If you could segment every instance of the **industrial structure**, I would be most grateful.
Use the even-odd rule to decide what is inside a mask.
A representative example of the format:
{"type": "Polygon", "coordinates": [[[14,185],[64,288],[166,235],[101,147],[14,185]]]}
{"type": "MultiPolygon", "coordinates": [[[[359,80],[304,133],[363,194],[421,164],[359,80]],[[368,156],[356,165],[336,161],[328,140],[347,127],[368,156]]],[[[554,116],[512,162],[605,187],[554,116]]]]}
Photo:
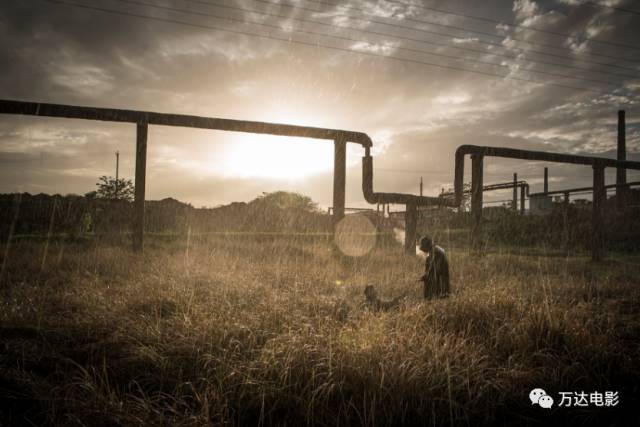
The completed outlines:
{"type": "Polygon", "coordinates": [[[379,193],[373,191],[373,159],[370,153],[372,142],[369,136],[361,132],[303,126],[186,115],[160,113],[135,110],[126,110],[7,100],[0,100],[0,114],[9,114],[91,120],[136,124],[136,155],[133,227],[133,251],[143,251],[143,246],[145,217],[144,211],[147,148],[148,126],[155,125],[207,129],[328,140],[332,140],[334,144],[333,200],[333,212],[334,226],[344,217],[346,176],[346,144],[350,142],[359,144],[364,148],[362,189],[367,202],[374,204],[385,204],[392,203],[405,204],[408,213],[405,248],[411,248],[416,242],[416,207],[448,204],[453,207],[453,201],[437,197],[418,196],[398,193],[379,193]]]}
{"type": "MultiPolygon", "coordinates": [[[[482,241],[483,164],[485,157],[495,157],[586,165],[591,166],[593,170],[593,203],[592,226],[592,259],[596,261],[601,260],[604,255],[604,217],[603,206],[606,198],[605,179],[604,171],[606,167],[640,170],[640,162],[593,157],[507,148],[469,145],[463,145],[456,150],[455,159],[455,176],[454,185],[457,205],[461,205],[463,192],[464,160],[466,155],[470,155],[472,164],[471,201],[472,226],[471,243],[473,248],[480,248],[482,241]]],[[[548,190],[544,193],[548,195],[548,190]]]]}
{"type": "Polygon", "coordinates": [[[412,253],[415,248],[418,207],[443,206],[461,208],[463,194],[464,160],[466,155],[470,155],[472,164],[471,183],[472,247],[478,248],[482,240],[482,210],[483,192],[513,187],[512,209],[517,210],[517,189],[520,188],[520,210],[523,214],[525,197],[529,196],[531,210],[535,210],[536,205],[551,203],[551,195],[564,193],[566,201],[570,193],[588,190],[593,190],[592,245],[592,256],[594,260],[602,260],[604,247],[604,217],[603,208],[607,188],[616,188],[619,206],[624,206],[624,196],[630,186],[640,182],[626,183],[626,169],[640,170],[640,162],[626,160],[624,111],[618,111],[618,147],[617,160],[597,157],[483,146],[463,145],[456,150],[455,159],[454,198],[442,194],[436,197],[398,193],[376,193],[373,188],[373,160],[371,153],[372,141],[366,133],[343,130],[281,124],[131,110],[113,109],[6,100],[0,100],[0,114],[9,114],[93,120],[136,124],[136,155],[134,212],[133,219],[133,251],[142,251],[143,246],[145,215],[144,210],[148,125],[155,125],[206,129],[329,140],[334,143],[333,200],[332,212],[334,226],[345,216],[346,143],[350,142],[361,145],[366,152],[362,160],[362,191],[366,201],[379,207],[391,204],[405,204],[405,250],[412,253]],[[512,182],[483,186],[483,163],[485,157],[496,157],[586,165],[593,167],[593,187],[561,190],[550,192],[548,188],[548,168],[544,174],[544,192],[529,194],[529,185],[524,181],[519,181],[516,173],[512,182]],[[605,185],[604,171],[607,166],[617,168],[617,180],[615,185],[605,185]]]}

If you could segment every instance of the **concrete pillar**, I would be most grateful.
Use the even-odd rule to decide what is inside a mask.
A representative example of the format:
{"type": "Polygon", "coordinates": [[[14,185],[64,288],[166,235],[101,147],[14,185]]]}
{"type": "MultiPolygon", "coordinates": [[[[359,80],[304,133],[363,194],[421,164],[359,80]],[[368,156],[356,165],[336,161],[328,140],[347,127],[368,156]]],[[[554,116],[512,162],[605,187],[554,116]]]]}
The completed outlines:
{"type": "Polygon", "coordinates": [[[145,223],[145,186],[148,125],[146,122],[137,123],[136,144],[136,158],[135,179],[134,202],[133,225],[133,250],[136,252],[142,252],[143,248],[143,242],[145,223]]]}
{"type": "Polygon", "coordinates": [[[342,136],[334,140],[334,170],[333,193],[333,216],[334,226],[344,217],[345,207],[346,166],[346,141],[342,136]]]}
{"type": "Polygon", "coordinates": [[[523,184],[520,188],[520,211],[521,215],[524,215],[525,213],[525,200],[526,196],[525,191],[525,187],[523,184]]]}
{"type": "Polygon", "coordinates": [[[593,205],[592,228],[592,261],[601,261],[604,257],[604,240],[605,236],[604,229],[604,204],[606,200],[605,178],[604,171],[604,167],[600,165],[593,165],[593,205]]]}
{"type": "Polygon", "coordinates": [[[477,250],[481,248],[482,244],[482,216],[483,194],[483,154],[475,154],[471,156],[472,166],[471,204],[472,218],[472,228],[471,243],[472,249],[477,250]]]}
{"type": "Polygon", "coordinates": [[[546,166],[544,169],[544,189],[545,197],[547,192],[548,194],[548,169],[546,166]]]}

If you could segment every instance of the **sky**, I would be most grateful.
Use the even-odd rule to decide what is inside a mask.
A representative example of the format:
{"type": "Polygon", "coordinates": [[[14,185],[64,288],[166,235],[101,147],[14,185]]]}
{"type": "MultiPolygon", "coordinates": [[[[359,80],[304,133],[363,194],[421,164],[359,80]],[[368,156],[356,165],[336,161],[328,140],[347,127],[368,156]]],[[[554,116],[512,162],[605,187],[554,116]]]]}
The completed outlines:
{"type": "MultiPolygon", "coordinates": [[[[464,143],[615,157],[618,109],[626,110],[628,159],[640,160],[640,5],[632,0],[546,0],[542,1],[400,0],[388,1],[286,0],[25,0],[0,2],[0,99],[141,110],[304,125],[366,132],[373,140],[374,190],[418,194],[421,176],[426,196],[452,186],[455,149],[464,143]]],[[[324,208],[332,204],[333,145],[329,141],[150,126],[147,165],[147,199],[176,198],[200,207],[250,200],[264,192],[284,190],[306,194],[324,208]]],[[[94,189],[99,176],[115,174],[115,151],[120,152],[120,177],[134,179],[135,125],[76,120],[0,115],[0,192],[83,194],[94,189]]],[[[530,184],[532,192],[541,191],[544,166],[549,166],[550,190],[591,185],[590,167],[509,160],[486,159],[484,183],[511,181],[515,172],[530,184]]],[[[361,192],[361,147],[349,144],[347,164],[347,207],[367,207],[361,192]]],[[[486,194],[486,200],[497,201],[511,197],[509,192],[486,194]]],[[[640,173],[629,171],[628,180],[640,180],[640,173]]],[[[607,183],[615,182],[615,171],[607,171],[607,183]]]]}

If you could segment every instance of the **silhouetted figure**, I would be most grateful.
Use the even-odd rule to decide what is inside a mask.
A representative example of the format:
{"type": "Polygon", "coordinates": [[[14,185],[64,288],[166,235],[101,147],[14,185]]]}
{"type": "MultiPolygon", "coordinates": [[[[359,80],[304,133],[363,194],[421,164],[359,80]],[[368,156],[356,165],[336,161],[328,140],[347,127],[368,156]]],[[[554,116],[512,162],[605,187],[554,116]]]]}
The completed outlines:
{"type": "Polygon", "coordinates": [[[425,274],[421,278],[424,284],[424,298],[427,299],[443,297],[447,297],[450,291],[449,274],[449,267],[447,258],[445,252],[441,247],[434,245],[430,237],[424,236],[420,242],[420,250],[428,254],[425,265],[425,274]]]}
{"type": "Polygon", "coordinates": [[[389,301],[385,301],[378,298],[377,293],[373,285],[367,285],[364,290],[365,298],[365,303],[368,308],[374,311],[378,311],[382,310],[385,311],[398,306],[403,296],[397,297],[389,301]]]}

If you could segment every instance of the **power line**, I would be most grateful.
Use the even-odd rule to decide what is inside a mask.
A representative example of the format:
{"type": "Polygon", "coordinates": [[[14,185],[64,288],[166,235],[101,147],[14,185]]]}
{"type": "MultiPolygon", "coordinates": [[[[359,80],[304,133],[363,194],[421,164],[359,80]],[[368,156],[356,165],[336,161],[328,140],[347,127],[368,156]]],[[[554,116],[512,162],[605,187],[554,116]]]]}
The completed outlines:
{"type": "MultiPolygon", "coordinates": [[[[280,31],[284,31],[281,26],[243,19],[217,15],[209,13],[192,11],[187,11],[180,9],[166,6],[162,6],[137,0],[115,0],[124,3],[148,7],[156,9],[180,13],[193,16],[201,16],[245,24],[255,25],[280,31]]],[[[477,59],[472,59],[417,49],[402,47],[396,47],[395,49],[412,53],[425,54],[459,61],[463,61],[503,68],[511,71],[511,67],[508,65],[477,59]]],[[[574,76],[541,70],[527,69],[529,73],[537,73],[550,76],[592,83],[608,85],[617,85],[613,83],[607,81],[574,76]]],[[[341,36],[314,31],[307,30],[303,30],[292,28],[291,31],[297,33],[329,38],[354,43],[371,43],[366,40],[361,40],[350,37],[341,36]]]]}
{"type": "Polygon", "coordinates": [[[582,4],[586,4],[592,6],[610,9],[613,10],[620,12],[633,14],[636,15],[640,15],[640,11],[633,10],[614,6],[606,5],[598,2],[592,1],[586,1],[582,4]]]}
{"type": "MultiPolygon", "coordinates": [[[[470,52],[517,60],[521,60],[517,54],[510,55],[502,53],[488,51],[453,45],[449,43],[440,43],[429,40],[418,39],[389,33],[357,28],[301,18],[296,18],[234,6],[222,5],[200,0],[184,0],[190,3],[239,11],[258,14],[264,16],[290,20],[333,28],[355,31],[380,36],[391,37],[400,40],[460,50],[470,52]]],[[[571,65],[531,59],[527,59],[526,62],[579,70],[589,73],[597,73],[610,76],[633,78],[638,77],[634,75],[589,69],[571,65]]],[[[314,10],[281,4],[280,7],[289,7],[304,10],[314,10]]],[[[449,36],[443,33],[427,31],[441,37],[449,36]]],[[[349,19],[370,23],[372,21],[354,18],[349,19]]],[[[271,4],[270,2],[262,0],[252,0],[255,2],[271,4]]],[[[405,28],[417,31],[423,31],[410,27],[398,26],[401,28],[405,28]]],[[[567,58],[561,55],[561,58],[565,59],[567,58]]]]}
{"type": "Polygon", "coordinates": [[[135,13],[104,8],[71,2],[64,0],[42,0],[50,3],[64,5],[118,15],[174,24],[189,26],[196,28],[207,29],[260,38],[284,42],[290,44],[295,44],[317,48],[321,48],[372,57],[395,60],[395,61],[470,73],[491,77],[551,86],[602,94],[607,93],[600,90],[563,84],[562,83],[548,82],[521,77],[499,74],[476,70],[444,64],[440,64],[416,59],[404,58],[362,51],[317,43],[308,42],[270,35],[249,32],[190,22],[139,14],[135,13]]]}
{"type": "MultiPolygon", "coordinates": [[[[414,27],[374,20],[370,20],[358,18],[345,14],[334,15],[352,20],[372,24],[383,25],[395,28],[435,35],[441,37],[456,37],[453,35],[414,27]]],[[[567,60],[567,55],[561,55],[545,51],[523,48],[510,47],[513,51],[543,55],[560,59],[567,60]]],[[[637,70],[631,67],[582,59],[584,63],[603,66],[637,72],[637,70]]],[[[292,5],[275,3],[265,0],[251,0],[255,2],[277,5],[316,13],[321,13],[319,10],[292,5]]],[[[505,50],[504,44],[477,39],[473,41],[476,43],[499,48],[505,50]]],[[[606,55],[576,53],[572,51],[570,52],[577,56],[603,56],[612,59],[629,61],[623,58],[606,55]]],[[[429,21],[422,21],[409,18],[404,18],[405,20],[418,22],[423,24],[447,27],[449,26],[429,21]]],[[[513,40],[519,41],[533,45],[538,45],[542,47],[551,47],[557,49],[568,49],[549,45],[532,43],[527,41],[513,38],[513,40]]],[[[351,7],[351,9],[372,16],[378,16],[367,12],[365,9],[351,7]]],[[[472,30],[468,30],[463,27],[453,27],[457,30],[469,32],[475,32],[472,30]]],[[[187,1],[213,5],[212,3],[195,0],[187,0],[187,1]]],[[[482,33],[495,37],[504,39],[504,36],[487,33],[482,33]]],[[[311,0],[306,0],[310,2],[323,3],[311,0]]],[[[335,3],[325,3],[333,5],[335,3]]]]}
{"type": "MultiPolygon", "coordinates": [[[[390,3],[397,4],[440,13],[445,14],[497,24],[511,26],[509,27],[525,29],[531,31],[565,37],[571,37],[571,34],[542,29],[535,27],[520,24],[510,21],[505,23],[501,21],[489,18],[470,15],[421,5],[416,5],[397,0],[384,0],[385,2],[390,3]]],[[[599,40],[591,37],[584,37],[584,39],[592,42],[604,44],[612,46],[628,48],[635,50],[640,50],[638,47],[622,43],[599,40]]],[[[596,3],[596,2],[587,1],[583,4],[587,4],[616,9],[617,8],[596,3]]],[[[623,10],[628,12],[640,14],[640,13],[627,10],[623,10]]]]}
{"type": "MultiPolygon", "coordinates": [[[[469,29],[464,27],[454,25],[438,23],[433,21],[421,20],[413,18],[403,17],[402,19],[405,21],[437,26],[471,33],[479,34],[495,38],[505,39],[505,36],[489,32],[469,29]]],[[[331,6],[339,6],[345,10],[351,10],[371,16],[378,16],[373,14],[365,9],[352,6],[345,6],[339,3],[328,2],[321,0],[305,0],[308,2],[331,6]]],[[[555,49],[568,50],[573,54],[577,54],[569,49],[547,44],[531,42],[520,38],[511,37],[512,40],[536,46],[555,49]]],[[[630,60],[626,58],[598,53],[589,53],[587,54],[578,54],[581,55],[599,56],[610,59],[629,61],[637,61],[635,60],[630,60]]],[[[370,21],[379,24],[385,24],[383,21],[370,21]]],[[[316,10],[314,11],[318,13],[322,11],[316,10]]],[[[256,2],[261,0],[252,0],[256,2]]],[[[342,15],[346,17],[350,15],[342,15]]]]}

